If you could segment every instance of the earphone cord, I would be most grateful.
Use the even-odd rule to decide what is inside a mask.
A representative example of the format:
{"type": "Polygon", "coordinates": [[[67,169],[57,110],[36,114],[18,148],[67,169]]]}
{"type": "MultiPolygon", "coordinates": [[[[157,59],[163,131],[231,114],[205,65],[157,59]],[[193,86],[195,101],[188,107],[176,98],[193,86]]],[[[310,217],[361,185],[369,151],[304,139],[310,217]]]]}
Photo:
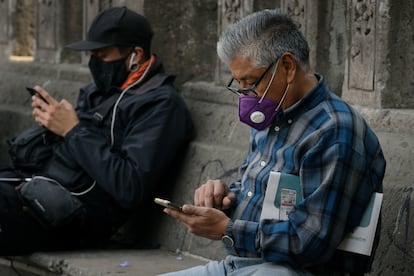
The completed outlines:
{"type": "MultiPolygon", "coordinates": [[[[124,89],[118,98],[113,108],[112,116],[110,134],[111,132],[111,146],[113,146],[114,142],[114,127],[116,116],[116,110],[118,105],[122,98],[129,89],[133,86],[141,82],[145,77],[149,70],[149,69],[151,66],[152,61],[150,61],[150,63],[147,67],[142,75],[137,81],[126,88],[124,89]]],[[[153,59],[153,57],[150,58],[153,59]]]]}

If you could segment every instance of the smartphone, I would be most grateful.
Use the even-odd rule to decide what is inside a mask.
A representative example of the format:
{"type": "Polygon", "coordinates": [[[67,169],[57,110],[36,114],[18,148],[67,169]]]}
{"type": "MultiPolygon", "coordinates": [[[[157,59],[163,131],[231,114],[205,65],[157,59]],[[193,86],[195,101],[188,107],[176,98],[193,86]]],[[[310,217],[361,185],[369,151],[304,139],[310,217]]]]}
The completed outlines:
{"type": "Polygon", "coordinates": [[[48,103],[34,88],[30,87],[26,87],[26,89],[30,94],[32,96],[36,95],[38,97],[44,101],[46,103],[48,103]]]}
{"type": "Polygon", "coordinates": [[[155,203],[163,206],[169,208],[179,211],[182,211],[182,206],[179,205],[171,202],[171,201],[164,199],[159,198],[155,198],[154,201],[155,203]]]}

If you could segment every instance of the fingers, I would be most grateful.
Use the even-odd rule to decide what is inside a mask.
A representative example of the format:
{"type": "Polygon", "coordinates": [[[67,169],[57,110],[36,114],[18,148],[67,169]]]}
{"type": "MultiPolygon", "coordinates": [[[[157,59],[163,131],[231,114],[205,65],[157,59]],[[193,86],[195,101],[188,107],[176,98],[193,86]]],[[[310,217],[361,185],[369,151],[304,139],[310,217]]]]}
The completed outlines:
{"type": "Polygon", "coordinates": [[[42,100],[36,95],[32,97],[32,105],[33,109],[32,114],[34,119],[36,123],[45,127],[56,134],[63,137],[76,125],[79,123],[79,119],[74,108],[68,101],[64,99],[58,102],[43,89],[38,86],[35,86],[36,90],[43,97],[49,102],[49,104],[42,100]]]}
{"type": "Polygon", "coordinates": [[[184,204],[182,207],[181,211],[176,210],[171,208],[164,208],[164,212],[172,217],[176,218],[177,219],[184,223],[190,223],[192,217],[197,216],[205,216],[208,208],[202,207],[197,207],[193,205],[188,204],[184,204]]]}
{"type": "Polygon", "coordinates": [[[39,94],[46,102],[46,104],[57,104],[58,102],[44,89],[40,86],[36,85],[34,88],[39,94]]]}
{"type": "Polygon", "coordinates": [[[184,225],[185,225],[190,232],[197,235],[212,239],[220,239],[224,232],[229,220],[230,220],[223,212],[214,208],[199,207],[192,205],[185,204],[182,209],[182,211],[177,211],[170,208],[165,208],[164,212],[180,221],[184,225]]]}
{"type": "Polygon", "coordinates": [[[37,123],[42,125],[47,119],[49,115],[46,111],[46,106],[47,104],[42,101],[44,100],[40,100],[37,96],[33,96],[32,101],[32,105],[33,109],[32,111],[32,115],[34,119],[37,123]]]}
{"type": "Polygon", "coordinates": [[[210,207],[214,207],[215,205],[214,196],[215,190],[215,181],[211,180],[209,180],[206,184],[202,186],[201,195],[202,204],[200,206],[210,207]]]}
{"type": "Polygon", "coordinates": [[[208,207],[221,208],[223,203],[223,198],[228,194],[228,189],[224,182],[220,180],[209,180],[195,191],[194,202],[195,206],[203,206],[208,207]]]}
{"type": "MultiPolygon", "coordinates": [[[[185,224],[188,224],[192,218],[193,215],[196,215],[194,209],[195,209],[194,206],[186,204],[184,206],[183,204],[181,211],[176,210],[171,208],[164,208],[163,212],[167,214],[185,224]]],[[[199,213],[201,212],[196,212],[199,213]]]]}
{"type": "Polygon", "coordinates": [[[205,216],[207,211],[208,211],[208,208],[204,207],[197,207],[193,205],[188,204],[184,204],[182,207],[182,213],[187,214],[185,215],[200,216],[205,216]]]}
{"type": "MultiPolygon", "coordinates": [[[[35,112],[35,109],[39,109],[41,111],[49,111],[51,107],[56,106],[58,102],[51,96],[50,96],[48,92],[41,87],[37,85],[33,88],[37,91],[37,95],[32,96],[32,107],[35,112]]],[[[40,113],[38,112],[37,114],[33,113],[34,117],[40,113]]]]}

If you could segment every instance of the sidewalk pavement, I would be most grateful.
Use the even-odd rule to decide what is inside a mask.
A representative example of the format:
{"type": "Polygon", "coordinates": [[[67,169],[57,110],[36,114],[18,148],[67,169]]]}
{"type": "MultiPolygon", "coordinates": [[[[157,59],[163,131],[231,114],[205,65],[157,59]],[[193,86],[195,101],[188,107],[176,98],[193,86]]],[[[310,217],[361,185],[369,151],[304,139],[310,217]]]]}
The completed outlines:
{"type": "Polygon", "coordinates": [[[39,275],[46,276],[59,275],[82,276],[114,275],[131,276],[138,276],[142,275],[149,276],[167,272],[175,271],[198,265],[205,264],[208,260],[182,252],[172,252],[160,249],[138,250],[96,250],[68,252],[38,253],[22,257],[0,257],[0,275],[5,276],[30,275],[30,276],[39,275]]]}

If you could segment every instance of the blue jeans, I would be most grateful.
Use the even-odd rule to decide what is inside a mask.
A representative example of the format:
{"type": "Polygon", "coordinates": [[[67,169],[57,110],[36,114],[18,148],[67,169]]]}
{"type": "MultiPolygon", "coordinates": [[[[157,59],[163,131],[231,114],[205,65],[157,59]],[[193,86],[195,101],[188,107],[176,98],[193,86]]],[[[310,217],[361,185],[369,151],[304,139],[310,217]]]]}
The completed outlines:
{"type": "Polygon", "coordinates": [[[272,275],[295,276],[311,276],[312,274],[303,270],[296,270],[288,265],[282,264],[284,265],[269,262],[265,262],[259,258],[243,258],[229,255],[223,261],[211,261],[205,265],[193,267],[185,270],[163,274],[162,276],[217,276],[221,275],[236,276],[265,276],[272,275]]]}

